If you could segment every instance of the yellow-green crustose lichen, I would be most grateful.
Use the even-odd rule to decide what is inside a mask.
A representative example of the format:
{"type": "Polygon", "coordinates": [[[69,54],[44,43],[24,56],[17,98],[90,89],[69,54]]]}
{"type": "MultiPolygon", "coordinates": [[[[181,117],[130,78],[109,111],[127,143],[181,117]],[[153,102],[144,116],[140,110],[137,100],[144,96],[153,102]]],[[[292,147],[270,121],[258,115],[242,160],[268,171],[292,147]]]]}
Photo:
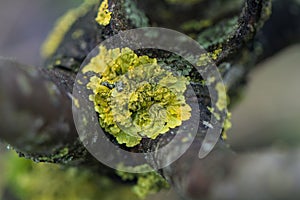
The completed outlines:
{"type": "MultiPolygon", "coordinates": [[[[146,173],[141,173],[137,174],[129,173],[121,171],[117,171],[117,173],[124,181],[128,181],[137,180],[137,185],[133,186],[132,190],[135,194],[141,198],[145,198],[147,196],[151,194],[155,194],[161,190],[164,189],[168,189],[169,185],[167,181],[160,175],[156,172],[154,171],[146,173]]],[[[150,166],[145,164],[146,165],[142,165],[134,167],[129,167],[119,166],[120,168],[130,170],[134,169],[136,171],[142,170],[142,171],[151,169],[151,167],[150,166]]]]}
{"type": "Polygon", "coordinates": [[[100,46],[98,55],[91,59],[90,63],[83,68],[83,73],[91,71],[97,74],[89,79],[91,80],[86,87],[94,92],[90,96],[90,100],[94,102],[95,110],[99,115],[99,121],[102,128],[107,132],[114,136],[119,144],[125,144],[130,148],[140,143],[142,137],[154,139],[159,135],[167,132],[170,128],[174,128],[181,125],[182,121],[188,120],[191,116],[190,112],[191,108],[185,101],[184,93],[189,83],[187,78],[180,76],[175,76],[170,72],[161,68],[156,59],[149,58],[148,56],[138,56],[129,48],[107,50],[104,46],[100,46]]]}
{"type": "Polygon", "coordinates": [[[211,27],[207,27],[204,31],[199,34],[197,39],[196,39],[201,46],[205,49],[207,49],[210,47],[215,46],[221,44],[225,42],[235,33],[236,29],[238,26],[238,17],[232,17],[234,18],[225,19],[217,24],[211,27]]]}
{"type": "Polygon", "coordinates": [[[222,111],[226,109],[227,107],[227,98],[224,85],[220,82],[216,84],[215,88],[218,93],[218,102],[217,100],[216,106],[219,111],[222,111]]]}
{"type": "Polygon", "coordinates": [[[110,23],[112,11],[111,13],[108,9],[108,0],[103,0],[99,7],[98,12],[96,19],[96,20],[100,26],[101,25],[105,26],[108,25],[110,23]]]}
{"type": "Polygon", "coordinates": [[[41,52],[42,56],[45,58],[51,57],[55,52],[64,38],[66,33],[68,32],[71,27],[76,21],[79,18],[83,16],[90,10],[91,6],[95,5],[98,1],[96,0],[85,0],[83,4],[76,8],[70,10],[64,15],[58,19],[56,23],[54,28],[48,36],[42,47],[41,52]]]}
{"type": "Polygon", "coordinates": [[[217,49],[212,52],[205,53],[200,55],[199,59],[197,63],[198,66],[205,66],[209,64],[212,64],[212,62],[217,60],[222,51],[222,48],[219,48],[217,49]]]}
{"type": "Polygon", "coordinates": [[[231,114],[232,116],[231,112],[227,111],[227,115],[224,122],[222,135],[222,139],[226,140],[228,138],[227,135],[228,129],[229,131],[232,127],[231,118],[231,114]]]}
{"type": "MultiPolygon", "coordinates": [[[[230,128],[231,130],[232,125],[231,120],[231,113],[227,110],[227,106],[229,101],[229,99],[226,94],[226,89],[223,84],[224,83],[218,82],[215,87],[216,90],[218,94],[218,99],[216,105],[216,109],[222,112],[222,111],[226,111],[226,117],[224,120],[222,136],[222,139],[226,140],[227,138],[227,133],[230,128]]],[[[213,108],[211,107],[207,107],[207,108],[214,116],[217,120],[220,120],[221,118],[220,114],[213,108]]]]}
{"type": "MultiPolygon", "coordinates": [[[[223,140],[226,140],[228,138],[227,134],[228,130],[230,130],[232,126],[231,119],[231,114],[232,116],[231,112],[227,111],[227,113],[226,117],[224,121],[223,127],[222,136],[221,136],[223,140]]],[[[220,114],[216,112],[215,112],[214,108],[208,107],[208,110],[214,115],[217,120],[220,120],[221,118],[220,114]]]]}

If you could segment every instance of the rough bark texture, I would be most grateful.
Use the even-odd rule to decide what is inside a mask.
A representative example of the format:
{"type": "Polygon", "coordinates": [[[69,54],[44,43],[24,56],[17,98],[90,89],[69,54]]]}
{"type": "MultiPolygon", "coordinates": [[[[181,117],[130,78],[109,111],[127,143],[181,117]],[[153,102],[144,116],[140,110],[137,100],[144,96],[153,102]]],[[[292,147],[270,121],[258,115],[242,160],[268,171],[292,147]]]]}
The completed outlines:
{"type": "MultiPolygon", "coordinates": [[[[241,90],[246,82],[249,71],[259,62],[271,56],[286,46],[299,41],[300,37],[300,3],[295,0],[277,0],[273,2],[273,14],[267,23],[263,26],[271,13],[271,1],[263,0],[228,1],[218,0],[214,1],[203,0],[193,5],[169,4],[165,1],[151,0],[145,0],[136,2],[131,0],[110,0],[109,9],[112,13],[112,18],[108,26],[100,26],[95,20],[99,4],[92,6],[89,12],[77,19],[67,32],[55,53],[45,61],[47,68],[24,67],[14,61],[0,64],[0,117],[2,122],[0,126],[1,132],[0,138],[8,143],[22,155],[35,161],[60,163],[68,165],[84,166],[115,178],[114,171],[104,166],[94,159],[84,148],[79,139],[72,119],[71,102],[73,83],[80,65],[89,52],[100,42],[120,31],[143,26],[161,26],[181,31],[196,39],[209,53],[221,48],[221,52],[215,60],[222,75],[224,82],[228,89],[228,94],[232,102],[230,106],[238,99],[241,90]],[[205,25],[197,25],[196,20],[206,20],[210,22],[205,25]],[[79,30],[84,32],[79,36],[74,38],[74,33],[79,30]]],[[[191,196],[195,198],[206,197],[214,199],[220,199],[219,190],[212,190],[213,186],[225,178],[229,178],[233,167],[239,167],[243,171],[243,166],[237,166],[242,159],[242,155],[236,157],[221,139],[213,152],[205,159],[199,160],[197,156],[207,128],[204,124],[200,123],[198,134],[192,146],[179,160],[159,172],[185,197],[191,196]]],[[[153,141],[144,139],[139,146],[132,150],[146,152],[160,145],[165,144],[172,135],[168,134],[153,141]]],[[[210,113],[207,109],[207,92],[199,92],[198,97],[199,105],[202,109],[201,120],[210,119],[210,113]]],[[[170,58],[169,54],[154,51],[145,53],[166,62],[170,58]]],[[[195,91],[205,91],[199,79],[192,79],[195,91]]],[[[182,63],[178,57],[172,64],[175,69],[180,68],[182,63]]],[[[230,194],[227,190],[221,198],[229,199],[230,194]]],[[[231,199],[239,199],[242,195],[231,199]]]]}

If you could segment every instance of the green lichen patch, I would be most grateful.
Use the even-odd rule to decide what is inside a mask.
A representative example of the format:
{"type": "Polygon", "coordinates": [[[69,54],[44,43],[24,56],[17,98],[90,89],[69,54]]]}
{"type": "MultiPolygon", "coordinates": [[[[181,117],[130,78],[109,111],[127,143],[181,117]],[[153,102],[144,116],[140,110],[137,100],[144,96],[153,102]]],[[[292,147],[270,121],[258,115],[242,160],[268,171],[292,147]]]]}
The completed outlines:
{"type": "Polygon", "coordinates": [[[44,155],[39,156],[35,159],[36,161],[41,162],[54,163],[59,160],[64,161],[62,160],[66,160],[63,162],[67,162],[69,155],[68,157],[69,149],[70,148],[66,147],[64,148],[63,148],[59,150],[55,153],[52,155],[42,156],[44,155]]]}
{"type": "Polygon", "coordinates": [[[218,57],[222,51],[222,48],[219,48],[217,49],[212,52],[205,53],[201,54],[197,63],[198,66],[205,66],[209,64],[213,64],[212,62],[217,60],[218,58],[218,57]]]}
{"type": "Polygon", "coordinates": [[[217,45],[225,43],[232,35],[235,31],[238,26],[238,17],[234,17],[232,18],[223,20],[214,26],[210,28],[207,29],[200,34],[199,35],[197,39],[200,45],[206,49],[214,45],[217,45]]]}
{"type": "MultiPolygon", "coordinates": [[[[136,184],[132,187],[132,191],[138,196],[141,198],[144,198],[151,194],[154,194],[158,192],[163,189],[168,189],[169,185],[165,179],[155,171],[146,173],[134,174],[121,171],[117,171],[117,174],[125,181],[131,181],[136,180],[136,184]]],[[[122,169],[126,169],[132,171],[133,169],[134,167],[134,171],[138,171],[140,170],[144,171],[146,169],[150,169],[150,166],[146,165],[140,165],[142,166],[131,167],[127,167],[121,166],[122,169]]]]}
{"type": "Polygon", "coordinates": [[[157,60],[144,56],[139,56],[128,48],[107,50],[104,46],[100,46],[98,55],[91,59],[90,63],[83,68],[83,73],[91,71],[97,74],[89,79],[91,80],[86,87],[94,92],[90,96],[90,100],[94,102],[95,110],[99,115],[100,126],[107,132],[114,136],[119,144],[124,144],[128,147],[132,147],[140,143],[141,139],[144,137],[155,139],[158,135],[166,133],[170,129],[181,125],[182,121],[188,120],[191,116],[190,112],[191,108],[185,101],[184,93],[189,83],[187,78],[183,76],[175,76],[170,72],[162,68],[157,64],[157,60]]]}
{"type": "Polygon", "coordinates": [[[149,26],[149,21],[144,12],[143,12],[139,9],[138,8],[135,1],[130,0],[126,0],[125,2],[124,0],[123,6],[126,14],[125,17],[136,27],[145,27],[149,26]]]}

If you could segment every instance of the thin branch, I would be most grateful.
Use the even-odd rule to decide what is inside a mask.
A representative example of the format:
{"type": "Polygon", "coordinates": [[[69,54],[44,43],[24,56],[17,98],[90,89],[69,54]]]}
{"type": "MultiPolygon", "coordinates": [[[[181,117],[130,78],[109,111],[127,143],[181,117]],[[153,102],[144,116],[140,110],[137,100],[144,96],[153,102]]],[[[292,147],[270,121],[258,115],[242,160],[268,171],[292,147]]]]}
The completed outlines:
{"type": "Polygon", "coordinates": [[[1,139],[7,142],[17,150],[25,154],[47,155],[50,156],[63,148],[72,144],[77,140],[76,132],[72,117],[71,108],[71,99],[67,97],[65,92],[60,90],[56,85],[49,80],[44,72],[35,67],[22,65],[13,60],[5,59],[0,59],[0,117],[1,121],[0,125],[1,135],[1,139]]]}

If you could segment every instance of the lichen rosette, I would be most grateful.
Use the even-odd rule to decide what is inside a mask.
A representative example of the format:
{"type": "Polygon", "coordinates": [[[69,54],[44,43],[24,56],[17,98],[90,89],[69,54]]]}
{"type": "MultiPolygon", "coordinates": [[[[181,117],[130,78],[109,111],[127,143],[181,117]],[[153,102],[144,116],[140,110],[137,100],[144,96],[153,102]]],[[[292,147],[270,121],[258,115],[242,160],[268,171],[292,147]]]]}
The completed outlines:
{"type": "Polygon", "coordinates": [[[189,83],[188,78],[181,76],[175,76],[170,72],[164,69],[158,64],[156,59],[145,56],[138,56],[135,52],[128,48],[107,50],[104,46],[100,46],[98,54],[90,60],[90,61],[83,69],[83,74],[89,71],[94,72],[95,75],[91,77],[87,87],[93,93],[88,97],[94,104],[95,111],[98,113],[100,126],[108,133],[114,136],[119,144],[124,144],[128,147],[133,147],[140,143],[142,138],[147,138],[154,139],[161,134],[167,133],[171,129],[179,126],[191,117],[191,108],[186,102],[184,94],[189,83]]]}

